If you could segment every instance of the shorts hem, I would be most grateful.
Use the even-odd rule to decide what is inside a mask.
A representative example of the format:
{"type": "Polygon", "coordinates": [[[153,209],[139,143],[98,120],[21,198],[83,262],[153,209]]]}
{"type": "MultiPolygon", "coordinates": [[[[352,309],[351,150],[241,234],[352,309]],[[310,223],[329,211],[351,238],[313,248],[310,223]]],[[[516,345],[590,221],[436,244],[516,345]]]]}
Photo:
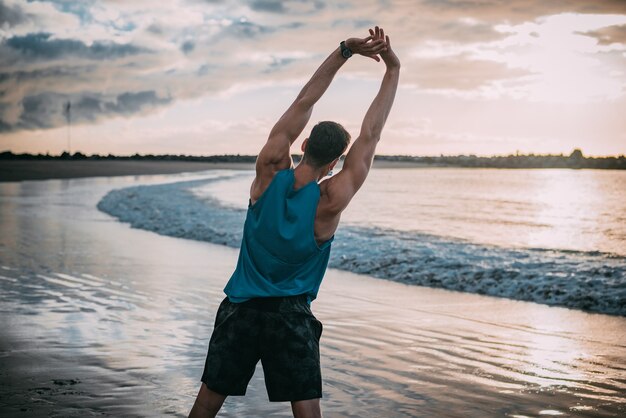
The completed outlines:
{"type": "Polygon", "coordinates": [[[223,396],[245,396],[246,392],[245,389],[243,392],[239,391],[230,391],[218,386],[219,385],[214,385],[209,382],[205,380],[201,380],[201,382],[205,384],[207,388],[214,392],[215,392],[223,396]]]}
{"type": "Polygon", "coordinates": [[[316,399],[320,399],[322,398],[322,394],[317,395],[301,397],[297,396],[293,397],[277,397],[275,398],[269,397],[269,401],[272,402],[292,402],[308,400],[316,399]]]}

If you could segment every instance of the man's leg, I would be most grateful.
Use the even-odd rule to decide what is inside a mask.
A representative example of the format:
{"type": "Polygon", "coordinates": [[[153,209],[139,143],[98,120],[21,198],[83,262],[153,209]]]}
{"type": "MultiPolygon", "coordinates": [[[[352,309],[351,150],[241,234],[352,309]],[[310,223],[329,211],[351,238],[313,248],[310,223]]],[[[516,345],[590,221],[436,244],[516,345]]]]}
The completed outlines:
{"type": "Polygon", "coordinates": [[[320,405],[320,398],[307,400],[297,401],[291,402],[293,414],[295,418],[321,418],[322,416],[320,405]]]}
{"type": "Polygon", "coordinates": [[[278,313],[269,312],[265,317],[261,339],[261,359],[268,396],[271,402],[291,401],[294,418],[321,418],[320,400],[322,396],[322,382],[319,347],[319,343],[322,332],[323,325],[312,313],[304,295],[300,297],[283,298],[278,313]]]}
{"type": "Polygon", "coordinates": [[[207,418],[205,417],[214,418],[217,414],[227,396],[218,393],[211,390],[203,383],[202,384],[194,404],[189,414],[189,418],[207,418]]]}
{"type": "Polygon", "coordinates": [[[260,358],[257,341],[259,332],[258,315],[255,311],[243,307],[239,304],[230,303],[227,296],[221,303],[217,313],[213,332],[211,336],[203,373],[201,379],[202,385],[189,417],[215,417],[227,396],[243,396],[260,358]]]}

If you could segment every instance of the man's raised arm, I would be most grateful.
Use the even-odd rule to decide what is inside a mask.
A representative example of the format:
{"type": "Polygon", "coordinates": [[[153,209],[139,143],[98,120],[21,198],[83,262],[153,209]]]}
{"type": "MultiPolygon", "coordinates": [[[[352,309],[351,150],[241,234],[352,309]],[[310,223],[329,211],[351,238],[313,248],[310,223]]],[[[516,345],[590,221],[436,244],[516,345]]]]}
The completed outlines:
{"type": "MultiPolygon", "coordinates": [[[[257,158],[255,183],[265,183],[272,178],[275,172],[291,166],[290,147],[299,136],[309,120],[314,106],[328,88],[337,72],[346,61],[342,55],[341,48],[338,47],[329,55],[302,89],[295,100],[274,126],[265,145],[257,158]]],[[[386,46],[384,40],[380,39],[374,42],[371,36],[365,38],[351,38],[346,41],[346,46],[354,53],[366,56],[379,61],[378,55],[386,46]]]]}
{"type": "Polygon", "coordinates": [[[400,63],[398,58],[391,48],[389,37],[385,35],[383,29],[376,27],[376,31],[369,30],[374,40],[385,39],[387,47],[380,55],[386,65],[386,71],[379,91],[365,115],[359,135],[350,149],[345,159],[341,172],[332,179],[331,199],[337,212],[339,212],[345,208],[364,182],[368,174],[372,164],[377,144],[380,139],[383,128],[391,109],[395,96],[399,80],[400,63]]]}

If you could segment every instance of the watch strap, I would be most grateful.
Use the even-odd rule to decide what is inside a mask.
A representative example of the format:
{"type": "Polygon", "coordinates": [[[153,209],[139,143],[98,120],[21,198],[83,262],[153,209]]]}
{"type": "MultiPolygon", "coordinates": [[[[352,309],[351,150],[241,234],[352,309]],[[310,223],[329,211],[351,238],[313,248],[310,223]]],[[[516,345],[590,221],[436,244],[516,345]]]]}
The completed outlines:
{"type": "Polygon", "coordinates": [[[341,41],[340,44],[341,53],[344,58],[350,58],[353,54],[352,50],[346,45],[345,41],[341,41]]]}

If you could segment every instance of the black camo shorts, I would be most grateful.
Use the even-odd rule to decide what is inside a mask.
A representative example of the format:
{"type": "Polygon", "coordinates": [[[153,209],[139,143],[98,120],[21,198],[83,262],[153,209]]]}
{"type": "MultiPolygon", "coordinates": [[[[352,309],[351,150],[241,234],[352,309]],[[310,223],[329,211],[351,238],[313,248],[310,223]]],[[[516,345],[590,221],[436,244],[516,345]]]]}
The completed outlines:
{"type": "Polygon", "coordinates": [[[313,314],[307,302],[306,295],[285,297],[257,298],[241,303],[233,303],[226,297],[219,306],[205,364],[202,380],[208,388],[223,395],[234,396],[245,395],[248,384],[254,373],[257,363],[261,359],[269,401],[273,402],[306,400],[322,397],[322,383],[319,348],[323,325],[313,314]]]}

